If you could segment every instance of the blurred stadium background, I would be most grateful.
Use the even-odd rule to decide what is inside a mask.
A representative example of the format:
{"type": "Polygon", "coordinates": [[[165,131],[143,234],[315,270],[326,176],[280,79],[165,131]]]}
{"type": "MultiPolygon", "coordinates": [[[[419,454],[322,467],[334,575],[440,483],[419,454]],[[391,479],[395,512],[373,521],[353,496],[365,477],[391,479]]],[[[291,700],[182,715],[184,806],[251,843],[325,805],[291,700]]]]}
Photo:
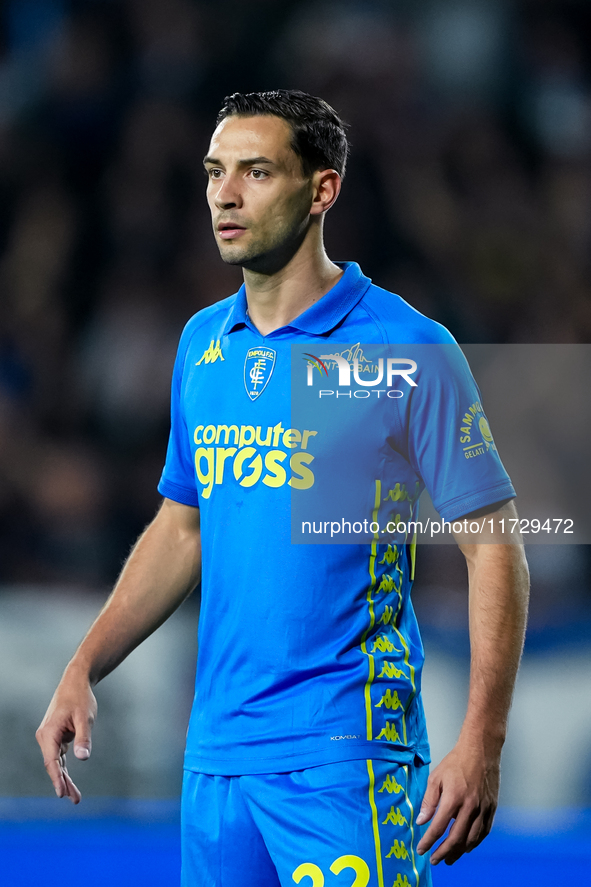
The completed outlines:
{"type": "MultiPolygon", "coordinates": [[[[210,230],[201,165],[217,109],[226,93],[283,87],[301,88],[327,98],[349,122],[353,152],[344,191],[326,223],[330,257],[358,260],[366,273],[451,329],[461,343],[588,343],[591,335],[591,5],[583,0],[369,0],[346,2],[167,0],[3,0],[0,9],[0,866],[4,883],[52,885],[83,869],[85,885],[172,885],[178,882],[178,805],[183,741],[192,692],[198,600],[188,603],[98,689],[99,713],[91,762],[71,766],[86,798],[76,811],[52,798],[33,735],[68,657],[108,592],[130,545],[158,506],[156,489],[167,437],[169,381],[178,334],[189,315],[239,287],[240,272],[221,264],[210,230]]],[[[501,809],[493,834],[475,854],[434,876],[436,885],[586,883],[591,866],[591,559],[587,546],[532,546],[532,617],[504,761],[501,809]]],[[[455,740],[465,702],[468,645],[465,569],[453,548],[422,548],[415,597],[428,653],[424,685],[435,761],[455,740]]]]}

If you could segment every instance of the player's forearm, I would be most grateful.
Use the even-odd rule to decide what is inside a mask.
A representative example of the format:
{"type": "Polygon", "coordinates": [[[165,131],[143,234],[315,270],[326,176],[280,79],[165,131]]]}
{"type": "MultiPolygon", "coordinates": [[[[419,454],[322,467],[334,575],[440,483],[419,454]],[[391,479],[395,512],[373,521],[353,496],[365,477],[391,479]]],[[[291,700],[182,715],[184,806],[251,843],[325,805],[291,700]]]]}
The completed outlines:
{"type": "Polygon", "coordinates": [[[471,663],[468,707],[460,738],[487,751],[500,753],[506,735],[507,721],[524,639],[529,589],[529,576],[522,545],[515,544],[481,544],[461,547],[468,563],[469,579],[471,663]]]}
{"type": "Polygon", "coordinates": [[[110,672],[137,646],[167,619],[194,588],[199,581],[201,560],[198,511],[166,500],[156,517],[140,537],[126,563],[114,590],[66,669],[65,681],[88,681],[93,686],[110,672]]]}

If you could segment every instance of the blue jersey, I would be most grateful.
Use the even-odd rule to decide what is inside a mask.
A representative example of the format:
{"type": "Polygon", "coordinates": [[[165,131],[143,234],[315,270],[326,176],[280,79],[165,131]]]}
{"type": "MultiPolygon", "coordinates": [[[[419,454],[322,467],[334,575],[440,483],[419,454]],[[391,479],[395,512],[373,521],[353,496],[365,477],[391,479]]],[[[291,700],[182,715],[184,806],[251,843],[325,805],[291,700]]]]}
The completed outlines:
{"type": "Polygon", "coordinates": [[[407,536],[374,534],[356,544],[301,544],[292,534],[292,518],[307,497],[340,473],[343,484],[356,474],[354,502],[337,506],[366,509],[363,516],[376,524],[394,518],[396,526],[415,516],[416,499],[425,485],[442,517],[449,521],[515,495],[497,453],[480,404],[480,395],[458,346],[445,328],[423,316],[397,296],[373,285],[356,264],[345,264],[343,277],[325,296],[288,325],[263,336],[249,320],[245,290],[194,315],[183,332],[173,374],[171,435],[159,492],[170,499],[200,508],[203,556],[202,587],[196,691],[187,740],[185,767],[205,773],[223,775],[285,772],[333,762],[369,758],[411,763],[416,755],[428,762],[429,750],[420,693],[423,650],[411,602],[412,547],[407,536]],[[380,374],[363,377],[363,358],[372,343],[437,346],[437,359],[384,358],[383,385],[374,390],[371,384],[380,374]],[[352,472],[328,431],[337,410],[349,432],[351,450],[364,453],[358,472],[352,472]],[[291,377],[299,372],[298,379],[328,411],[302,409],[300,395],[292,395],[291,377]],[[357,421],[352,406],[364,409],[357,421]]]}

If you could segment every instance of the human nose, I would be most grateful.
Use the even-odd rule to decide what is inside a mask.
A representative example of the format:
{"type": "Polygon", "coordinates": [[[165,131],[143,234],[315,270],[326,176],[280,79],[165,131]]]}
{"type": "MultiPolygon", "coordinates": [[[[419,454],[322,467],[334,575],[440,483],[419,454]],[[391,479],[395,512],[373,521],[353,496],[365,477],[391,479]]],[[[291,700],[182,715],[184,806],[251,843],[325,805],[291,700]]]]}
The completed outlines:
{"type": "Polygon", "coordinates": [[[238,185],[235,177],[227,174],[216,183],[216,187],[214,193],[214,199],[216,206],[220,209],[226,209],[235,207],[240,208],[243,202],[238,185]]]}

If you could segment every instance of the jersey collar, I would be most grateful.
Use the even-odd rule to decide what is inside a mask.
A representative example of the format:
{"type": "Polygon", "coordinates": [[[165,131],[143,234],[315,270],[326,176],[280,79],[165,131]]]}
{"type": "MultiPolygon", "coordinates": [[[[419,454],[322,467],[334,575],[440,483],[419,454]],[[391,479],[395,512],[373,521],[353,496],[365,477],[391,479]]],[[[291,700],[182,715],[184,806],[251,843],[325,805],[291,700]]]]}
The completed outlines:
{"type": "MultiPolygon", "coordinates": [[[[362,273],[358,264],[351,262],[337,263],[338,266],[344,269],[344,274],[334,287],[308,309],[292,321],[288,326],[280,329],[293,328],[307,333],[320,335],[328,333],[337,326],[358,302],[371,284],[371,280],[362,273]]],[[[242,326],[250,324],[247,312],[246,290],[243,284],[237,294],[222,333],[225,335],[242,326]]]]}

